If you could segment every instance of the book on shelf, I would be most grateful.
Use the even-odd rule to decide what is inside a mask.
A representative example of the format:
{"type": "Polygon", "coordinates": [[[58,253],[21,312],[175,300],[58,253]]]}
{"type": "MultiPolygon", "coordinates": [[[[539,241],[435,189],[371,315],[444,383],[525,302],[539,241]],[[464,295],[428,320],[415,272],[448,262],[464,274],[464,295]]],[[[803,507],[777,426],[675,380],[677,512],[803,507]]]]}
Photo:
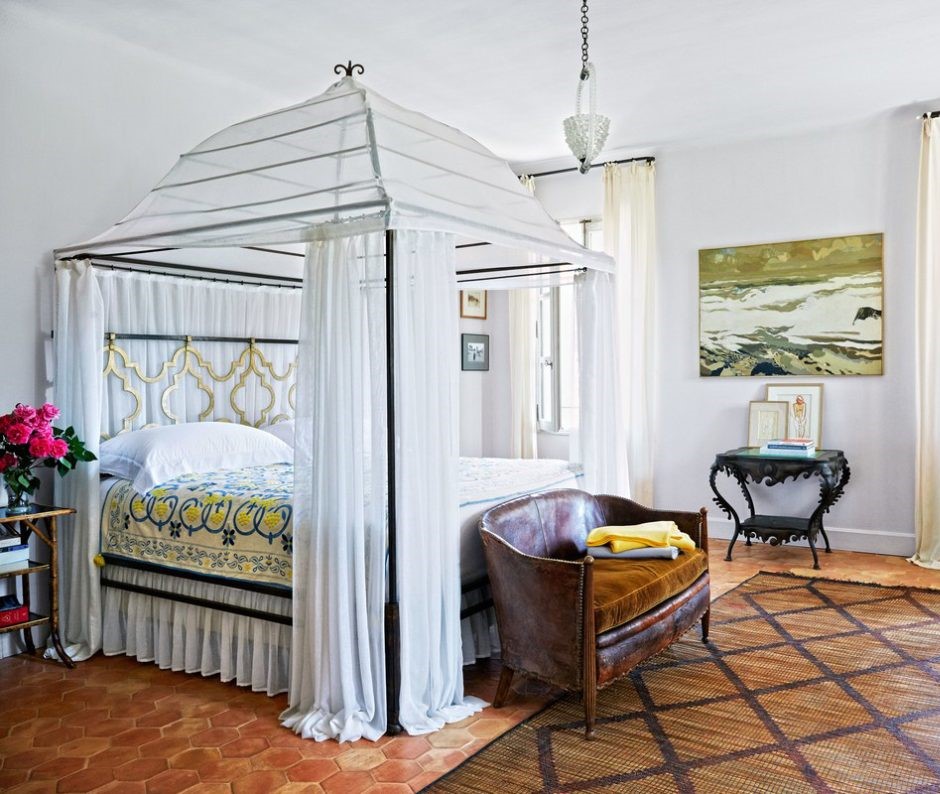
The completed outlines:
{"type": "Polygon", "coordinates": [[[813,457],[816,453],[815,447],[803,448],[771,448],[765,445],[760,448],[760,454],[767,456],[794,457],[813,457]]]}
{"type": "Polygon", "coordinates": [[[6,562],[4,561],[0,561],[0,573],[7,573],[19,570],[29,568],[29,561],[27,556],[22,558],[6,562]]]}
{"type": "Polygon", "coordinates": [[[12,532],[8,533],[0,532],[0,551],[11,546],[16,546],[22,544],[22,539],[19,532],[12,532]]]}
{"type": "Polygon", "coordinates": [[[0,566],[15,562],[28,560],[29,556],[29,548],[28,544],[19,544],[19,545],[0,548],[0,566]]]}
{"type": "Polygon", "coordinates": [[[9,594],[0,597],[0,627],[14,625],[19,623],[26,622],[29,618],[28,606],[20,604],[15,595],[9,594]]]}

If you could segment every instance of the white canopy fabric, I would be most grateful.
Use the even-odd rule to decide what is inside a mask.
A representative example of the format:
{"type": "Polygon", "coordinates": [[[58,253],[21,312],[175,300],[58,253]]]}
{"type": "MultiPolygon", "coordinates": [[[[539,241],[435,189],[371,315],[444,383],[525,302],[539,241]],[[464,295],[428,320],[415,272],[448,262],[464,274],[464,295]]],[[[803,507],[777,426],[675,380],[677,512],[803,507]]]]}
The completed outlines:
{"type": "Polygon", "coordinates": [[[523,187],[505,162],[464,133],[387,100],[348,76],[311,100],[229,126],[181,156],[172,170],[128,216],[94,239],[56,251],[58,257],[84,252],[103,254],[158,247],[207,247],[302,243],[385,229],[410,229],[448,232],[595,269],[612,271],[611,258],[576,245],[523,187]]]}

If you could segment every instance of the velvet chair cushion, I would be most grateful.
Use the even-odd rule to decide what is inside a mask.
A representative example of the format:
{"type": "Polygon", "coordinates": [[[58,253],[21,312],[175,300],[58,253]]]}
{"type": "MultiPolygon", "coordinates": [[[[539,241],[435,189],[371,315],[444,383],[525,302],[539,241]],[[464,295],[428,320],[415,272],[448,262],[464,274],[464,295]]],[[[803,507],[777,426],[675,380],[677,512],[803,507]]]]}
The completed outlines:
{"type": "Polygon", "coordinates": [[[593,562],[594,576],[594,598],[595,632],[599,634],[624,624],[645,613],[691,586],[708,568],[707,553],[697,547],[693,552],[683,552],[674,560],[657,559],[641,560],[598,559],[593,562]]]}

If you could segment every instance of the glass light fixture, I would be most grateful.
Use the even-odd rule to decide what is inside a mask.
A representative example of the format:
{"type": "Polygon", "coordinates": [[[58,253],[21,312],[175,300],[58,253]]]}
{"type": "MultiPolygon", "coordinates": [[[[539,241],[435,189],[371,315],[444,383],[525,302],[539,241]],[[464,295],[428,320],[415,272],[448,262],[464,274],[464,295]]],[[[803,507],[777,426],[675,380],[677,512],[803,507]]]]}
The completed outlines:
{"type": "Polygon", "coordinates": [[[596,71],[588,56],[588,1],[583,0],[581,7],[582,65],[577,89],[575,114],[564,119],[563,125],[567,144],[580,164],[580,173],[587,173],[593,160],[601,151],[606,141],[609,131],[609,118],[596,112],[596,71]],[[582,98],[584,87],[589,81],[588,113],[582,113],[582,98]]]}

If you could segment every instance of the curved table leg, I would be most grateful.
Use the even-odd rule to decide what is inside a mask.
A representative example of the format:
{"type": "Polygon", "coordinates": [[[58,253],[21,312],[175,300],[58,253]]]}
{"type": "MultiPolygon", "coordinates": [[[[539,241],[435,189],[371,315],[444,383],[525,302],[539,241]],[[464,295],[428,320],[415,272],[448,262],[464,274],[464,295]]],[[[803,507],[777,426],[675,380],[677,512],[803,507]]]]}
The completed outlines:
{"type": "Polygon", "coordinates": [[[709,484],[715,495],[714,501],[717,505],[728,517],[734,521],[735,529],[731,540],[729,543],[725,559],[727,562],[732,560],[731,554],[734,545],[741,531],[741,523],[738,515],[729,502],[722,496],[717,487],[716,481],[717,475],[721,468],[717,464],[713,464],[710,470],[709,484]]]}
{"type": "Polygon", "coordinates": [[[819,570],[820,568],[817,552],[814,540],[814,531],[811,527],[807,534],[807,538],[813,557],[814,564],[813,567],[814,570],[819,570]]]}

